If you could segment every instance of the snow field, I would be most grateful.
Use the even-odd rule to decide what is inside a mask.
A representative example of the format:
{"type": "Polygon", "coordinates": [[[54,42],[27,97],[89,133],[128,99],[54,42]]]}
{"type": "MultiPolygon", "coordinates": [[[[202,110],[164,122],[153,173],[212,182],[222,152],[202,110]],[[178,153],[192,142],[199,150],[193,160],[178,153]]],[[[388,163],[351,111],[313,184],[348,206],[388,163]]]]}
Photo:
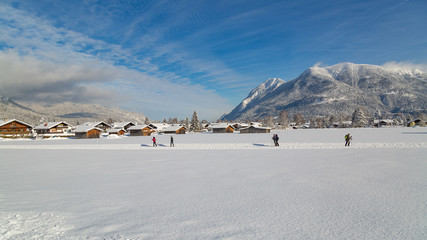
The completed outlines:
{"type": "MultiPolygon", "coordinates": [[[[190,134],[183,136],[174,136],[177,147],[141,147],[141,144],[150,145],[149,138],[138,137],[132,138],[88,140],[0,141],[0,239],[369,239],[426,239],[427,163],[427,136],[422,129],[405,129],[350,129],[355,140],[350,148],[343,148],[345,131],[313,130],[279,131],[281,148],[267,147],[272,134],[230,135],[190,134]]],[[[168,146],[168,135],[159,135],[158,142],[168,146]]]]}

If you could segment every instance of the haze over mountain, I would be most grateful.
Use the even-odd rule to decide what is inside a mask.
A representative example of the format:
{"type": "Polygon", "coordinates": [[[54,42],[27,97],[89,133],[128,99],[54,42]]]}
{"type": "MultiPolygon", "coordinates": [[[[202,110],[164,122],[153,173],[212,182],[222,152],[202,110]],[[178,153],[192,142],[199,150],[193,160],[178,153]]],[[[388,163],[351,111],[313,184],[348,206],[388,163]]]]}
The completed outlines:
{"type": "Polygon", "coordinates": [[[67,102],[65,103],[52,104],[24,103],[17,103],[8,97],[0,96],[0,120],[9,119],[17,119],[32,124],[38,124],[43,121],[65,121],[71,124],[83,123],[89,121],[107,121],[110,119],[114,121],[135,121],[139,123],[143,123],[146,117],[143,115],[117,108],[111,108],[100,105],[92,104],[79,104],[67,102]]]}
{"type": "Polygon", "coordinates": [[[281,79],[275,78],[269,79],[250,92],[247,98],[228,114],[224,115],[221,119],[226,120],[251,120],[260,119],[269,115],[277,117],[282,110],[286,110],[289,114],[301,113],[307,116],[322,116],[343,114],[350,115],[358,107],[363,107],[368,114],[385,116],[394,113],[407,113],[414,114],[427,112],[427,74],[419,69],[413,69],[362,64],[342,63],[328,67],[322,67],[314,66],[303,72],[299,77],[287,82],[281,79]]]}

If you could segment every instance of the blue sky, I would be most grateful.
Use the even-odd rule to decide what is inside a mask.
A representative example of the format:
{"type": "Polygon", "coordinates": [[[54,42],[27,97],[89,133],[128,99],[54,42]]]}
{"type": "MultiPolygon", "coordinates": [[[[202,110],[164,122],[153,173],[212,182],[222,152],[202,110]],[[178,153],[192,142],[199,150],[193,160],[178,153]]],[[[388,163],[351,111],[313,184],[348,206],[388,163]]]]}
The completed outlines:
{"type": "Polygon", "coordinates": [[[195,109],[201,119],[214,120],[228,112],[245,98],[250,91],[269,78],[274,77],[291,80],[313,65],[320,63],[325,66],[345,62],[382,65],[391,62],[422,65],[427,64],[427,0],[327,1],[312,0],[290,1],[238,1],[233,0],[197,1],[164,1],[160,0],[132,1],[44,1],[16,1],[2,0],[0,6],[0,94],[24,101],[56,102],[65,101],[95,103],[120,107],[145,114],[150,118],[159,120],[170,117],[189,118],[195,109]]]}

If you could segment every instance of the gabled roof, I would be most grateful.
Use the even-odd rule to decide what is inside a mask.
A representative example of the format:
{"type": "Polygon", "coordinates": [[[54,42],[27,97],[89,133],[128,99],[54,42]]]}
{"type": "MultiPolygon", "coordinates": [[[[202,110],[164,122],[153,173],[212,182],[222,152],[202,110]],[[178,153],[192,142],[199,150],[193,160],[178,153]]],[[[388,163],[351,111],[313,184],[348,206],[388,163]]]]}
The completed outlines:
{"type": "Polygon", "coordinates": [[[244,130],[252,128],[255,129],[263,129],[267,130],[270,129],[271,131],[271,128],[269,127],[262,127],[253,125],[248,127],[246,127],[239,130],[244,130]]]}
{"type": "Polygon", "coordinates": [[[116,122],[114,123],[113,123],[112,127],[115,128],[123,128],[129,124],[137,125],[135,123],[131,122],[116,122]]]}
{"type": "Polygon", "coordinates": [[[94,129],[101,131],[103,130],[94,126],[95,125],[85,123],[85,124],[80,125],[76,126],[76,128],[72,131],[78,133],[87,132],[94,129]]]}
{"type": "Polygon", "coordinates": [[[211,125],[210,124],[209,128],[214,129],[224,129],[228,127],[232,127],[234,130],[234,128],[231,124],[225,123],[216,123],[211,125]]]}
{"type": "Polygon", "coordinates": [[[0,127],[4,125],[8,124],[15,121],[27,126],[33,128],[33,126],[22,121],[15,119],[10,119],[12,120],[4,121],[0,120],[0,127]]]}
{"type": "Polygon", "coordinates": [[[181,128],[185,128],[186,130],[186,127],[181,125],[172,125],[162,130],[165,132],[168,132],[175,131],[179,130],[181,128]]]}
{"type": "Polygon", "coordinates": [[[163,123],[150,123],[149,125],[154,129],[156,129],[160,131],[170,126],[169,124],[163,123]]]}
{"type": "Polygon", "coordinates": [[[147,127],[151,129],[152,129],[152,127],[148,125],[137,125],[133,126],[127,129],[130,130],[141,130],[147,127]]]}
{"type": "Polygon", "coordinates": [[[109,129],[108,132],[109,133],[118,133],[120,131],[126,131],[122,128],[111,128],[113,129],[109,129]]]}
{"type": "Polygon", "coordinates": [[[97,122],[87,122],[81,125],[94,126],[96,126],[100,124],[103,124],[111,128],[111,125],[105,122],[101,121],[97,122]]]}
{"type": "Polygon", "coordinates": [[[67,125],[71,127],[73,126],[63,121],[59,121],[61,122],[49,122],[41,124],[35,127],[36,131],[38,129],[48,129],[53,128],[62,123],[67,125]]]}

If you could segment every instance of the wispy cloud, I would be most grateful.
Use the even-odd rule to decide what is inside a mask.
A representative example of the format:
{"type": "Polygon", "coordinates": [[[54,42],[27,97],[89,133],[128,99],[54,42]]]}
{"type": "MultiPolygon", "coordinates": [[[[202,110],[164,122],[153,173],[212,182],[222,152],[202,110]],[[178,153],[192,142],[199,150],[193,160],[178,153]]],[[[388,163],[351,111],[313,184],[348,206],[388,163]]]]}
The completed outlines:
{"type": "MultiPolygon", "coordinates": [[[[0,28],[0,55],[2,78],[0,85],[0,93],[21,100],[44,101],[75,101],[94,102],[110,104],[115,101],[117,105],[125,106],[129,109],[151,113],[153,118],[162,118],[162,114],[181,117],[191,114],[194,109],[199,109],[201,115],[205,114],[206,118],[214,119],[232,107],[229,103],[212,90],[209,90],[204,86],[188,81],[185,75],[180,75],[172,71],[157,71],[165,65],[152,63],[152,56],[142,56],[120,46],[95,39],[67,29],[54,27],[46,20],[41,19],[7,5],[0,5],[0,20],[7,23],[4,28],[0,28]],[[127,96],[124,99],[118,96],[127,96]]],[[[174,49],[166,49],[164,58],[175,57],[173,61],[184,63],[185,51],[181,55],[175,53],[174,49]]],[[[212,68],[195,69],[196,63],[189,72],[209,72],[212,68]]]]}

